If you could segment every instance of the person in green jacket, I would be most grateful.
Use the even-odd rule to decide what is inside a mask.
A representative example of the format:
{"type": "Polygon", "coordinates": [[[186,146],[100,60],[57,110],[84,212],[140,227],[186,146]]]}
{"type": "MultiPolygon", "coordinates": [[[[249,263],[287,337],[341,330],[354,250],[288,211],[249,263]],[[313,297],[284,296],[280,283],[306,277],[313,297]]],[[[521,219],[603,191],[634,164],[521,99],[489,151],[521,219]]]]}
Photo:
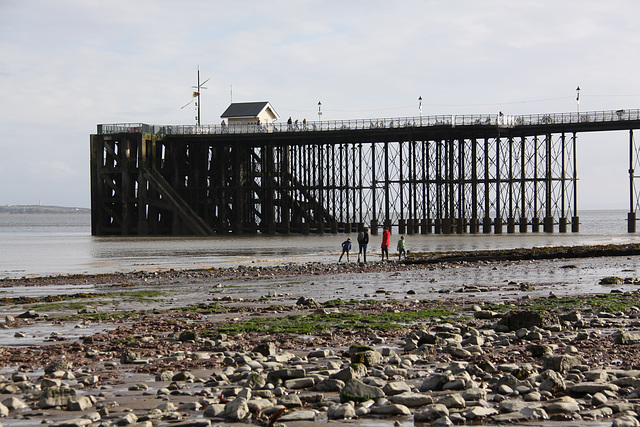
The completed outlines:
{"type": "Polygon", "coordinates": [[[397,244],[397,248],[399,256],[399,260],[401,259],[404,254],[405,260],[406,258],[405,238],[405,236],[401,236],[397,244]]]}

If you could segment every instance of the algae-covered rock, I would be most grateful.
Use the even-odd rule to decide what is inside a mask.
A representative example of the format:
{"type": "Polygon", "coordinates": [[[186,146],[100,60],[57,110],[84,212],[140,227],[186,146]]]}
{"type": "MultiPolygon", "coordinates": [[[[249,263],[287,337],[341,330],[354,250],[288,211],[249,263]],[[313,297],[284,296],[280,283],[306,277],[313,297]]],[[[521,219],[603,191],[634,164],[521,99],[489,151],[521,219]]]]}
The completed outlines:
{"type": "Polygon", "coordinates": [[[340,393],[340,398],[342,403],[350,401],[359,402],[363,402],[369,400],[375,400],[382,397],[385,397],[385,394],[381,388],[368,385],[357,379],[354,379],[347,381],[340,393]]]}
{"type": "Polygon", "coordinates": [[[507,327],[509,331],[515,331],[525,327],[527,329],[533,326],[544,328],[560,324],[558,316],[552,312],[544,310],[515,310],[509,312],[500,320],[499,324],[507,327]]]}

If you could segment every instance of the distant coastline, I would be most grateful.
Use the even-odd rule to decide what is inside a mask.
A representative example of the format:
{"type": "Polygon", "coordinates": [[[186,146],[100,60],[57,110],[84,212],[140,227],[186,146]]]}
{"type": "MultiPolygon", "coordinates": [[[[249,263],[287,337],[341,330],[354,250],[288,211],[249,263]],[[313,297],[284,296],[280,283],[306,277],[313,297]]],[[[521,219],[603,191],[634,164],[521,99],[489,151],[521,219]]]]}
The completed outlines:
{"type": "Polygon", "coordinates": [[[27,205],[6,205],[4,206],[0,206],[0,214],[90,214],[90,208],[67,207],[55,206],[27,205]]]}

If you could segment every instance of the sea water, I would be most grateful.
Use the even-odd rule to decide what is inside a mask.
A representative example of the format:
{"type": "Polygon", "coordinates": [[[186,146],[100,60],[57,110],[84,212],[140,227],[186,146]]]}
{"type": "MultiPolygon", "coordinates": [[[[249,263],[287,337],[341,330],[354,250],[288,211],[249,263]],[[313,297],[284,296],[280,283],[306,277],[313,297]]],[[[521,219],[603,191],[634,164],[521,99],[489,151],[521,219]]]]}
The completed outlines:
{"type": "MultiPolygon", "coordinates": [[[[96,237],[90,235],[90,216],[85,214],[0,214],[0,278],[14,278],[52,275],[87,274],[192,268],[205,268],[235,265],[262,265],[316,261],[325,262],[337,262],[346,234],[270,236],[263,235],[195,237],[96,237]]],[[[627,232],[627,215],[625,211],[580,211],[580,233],[554,233],[477,234],[449,235],[406,235],[407,251],[427,252],[436,251],[527,248],[545,246],[567,246],[591,244],[611,244],[640,242],[640,234],[627,232]]],[[[376,259],[380,251],[381,236],[371,236],[369,247],[369,260],[376,259]]],[[[392,235],[391,254],[395,249],[395,242],[399,236],[392,235]]],[[[351,233],[350,237],[355,242],[357,233],[351,233]]],[[[352,258],[357,250],[355,243],[352,258]]]]}

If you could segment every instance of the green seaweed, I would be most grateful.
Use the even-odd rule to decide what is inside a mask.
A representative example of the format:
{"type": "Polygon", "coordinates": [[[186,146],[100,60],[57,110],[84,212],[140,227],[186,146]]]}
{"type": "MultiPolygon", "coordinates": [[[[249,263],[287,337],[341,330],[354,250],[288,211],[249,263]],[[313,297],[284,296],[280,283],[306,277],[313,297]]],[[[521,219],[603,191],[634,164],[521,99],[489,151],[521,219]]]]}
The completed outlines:
{"type": "Polygon", "coordinates": [[[216,331],[220,333],[237,334],[252,332],[259,332],[275,334],[281,333],[312,334],[334,329],[364,329],[385,330],[401,328],[407,324],[435,318],[449,319],[458,315],[456,311],[444,309],[430,309],[413,312],[385,313],[374,315],[366,315],[354,312],[300,315],[292,315],[270,318],[256,318],[221,326],[216,331]]]}

